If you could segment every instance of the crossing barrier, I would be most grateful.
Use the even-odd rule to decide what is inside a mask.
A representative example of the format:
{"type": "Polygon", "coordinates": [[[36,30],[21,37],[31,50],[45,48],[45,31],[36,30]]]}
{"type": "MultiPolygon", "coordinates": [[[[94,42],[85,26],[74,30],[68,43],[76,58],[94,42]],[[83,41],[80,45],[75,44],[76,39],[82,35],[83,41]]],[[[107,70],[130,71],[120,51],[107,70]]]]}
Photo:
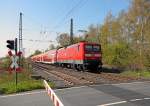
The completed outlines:
{"type": "Polygon", "coordinates": [[[54,106],[65,106],[63,104],[55,93],[52,89],[48,84],[46,80],[43,81],[43,82],[46,90],[48,94],[50,97],[50,98],[54,104],[54,106]]]}

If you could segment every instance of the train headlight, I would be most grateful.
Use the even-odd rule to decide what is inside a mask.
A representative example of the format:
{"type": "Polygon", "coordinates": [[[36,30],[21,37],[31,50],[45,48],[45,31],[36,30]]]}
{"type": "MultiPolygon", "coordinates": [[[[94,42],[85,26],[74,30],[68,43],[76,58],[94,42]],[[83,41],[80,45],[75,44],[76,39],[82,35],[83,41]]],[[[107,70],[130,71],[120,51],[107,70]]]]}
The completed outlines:
{"type": "Polygon", "coordinates": [[[101,57],[101,54],[95,54],[95,57],[101,57]]]}
{"type": "Polygon", "coordinates": [[[91,54],[85,54],[86,57],[91,57],[93,55],[91,54]]]}

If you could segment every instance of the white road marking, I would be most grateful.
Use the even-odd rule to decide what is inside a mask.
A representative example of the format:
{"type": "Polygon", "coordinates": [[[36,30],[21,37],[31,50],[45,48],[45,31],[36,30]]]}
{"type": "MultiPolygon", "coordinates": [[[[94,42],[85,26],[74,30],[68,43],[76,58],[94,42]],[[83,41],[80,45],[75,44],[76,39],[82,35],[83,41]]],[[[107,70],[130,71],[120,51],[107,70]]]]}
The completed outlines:
{"type": "MultiPolygon", "coordinates": [[[[150,81],[146,81],[138,82],[140,81],[136,81],[134,82],[125,83],[121,83],[109,84],[100,84],[103,85],[116,85],[129,84],[135,84],[146,83],[150,83],[150,81]]],[[[91,86],[101,86],[99,85],[88,85],[91,86]]]]}
{"type": "MultiPolygon", "coordinates": [[[[40,91],[38,92],[34,92],[24,93],[16,94],[8,95],[0,96],[0,98],[4,98],[17,96],[30,95],[34,94],[43,93],[47,91],[40,91]]],[[[129,102],[127,101],[121,101],[117,102],[114,102],[100,105],[96,105],[99,106],[108,106],[120,104],[129,102]]],[[[136,82],[126,83],[112,84],[102,84],[105,85],[114,85],[127,84],[140,83],[150,82],[150,81],[144,81],[142,82],[136,82]]],[[[81,86],[79,87],[74,87],[62,89],[58,89],[54,91],[56,91],[68,89],[80,88],[87,87],[89,86],[81,86]]],[[[145,98],[141,99],[134,99],[128,101],[131,102],[141,100],[150,100],[150,98],[145,98]]],[[[98,85],[90,85],[93,86],[100,86],[98,85]]]]}
{"type": "Polygon", "coordinates": [[[109,106],[119,104],[126,103],[128,101],[120,101],[118,102],[114,102],[105,104],[99,105],[97,106],[109,106]]]}
{"type": "Polygon", "coordinates": [[[110,85],[116,85],[129,84],[135,84],[146,83],[150,83],[150,81],[141,81],[143,82],[134,81],[136,82],[124,83],[112,84],[110,85]]]}
{"type": "Polygon", "coordinates": [[[149,100],[150,98],[144,98],[145,100],[149,100]]]}
{"type": "Polygon", "coordinates": [[[45,92],[47,91],[41,91],[37,92],[33,92],[25,93],[14,94],[8,95],[0,96],[0,98],[5,98],[9,97],[20,96],[29,95],[41,93],[45,92]]]}
{"type": "Polygon", "coordinates": [[[145,100],[143,99],[133,99],[131,100],[129,101],[136,101],[145,100]]]}
{"type": "Polygon", "coordinates": [[[99,106],[108,106],[120,104],[130,102],[132,102],[144,100],[150,100],[150,98],[140,98],[138,99],[133,99],[126,101],[122,101],[109,103],[100,105],[96,105],[99,106]]]}

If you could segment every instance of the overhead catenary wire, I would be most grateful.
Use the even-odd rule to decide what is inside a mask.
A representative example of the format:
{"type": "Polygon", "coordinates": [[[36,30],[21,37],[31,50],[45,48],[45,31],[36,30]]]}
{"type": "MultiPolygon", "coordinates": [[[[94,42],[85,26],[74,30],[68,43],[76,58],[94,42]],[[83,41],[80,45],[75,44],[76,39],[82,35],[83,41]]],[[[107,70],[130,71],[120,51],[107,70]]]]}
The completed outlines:
{"type": "Polygon", "coordinates": [[[22,39],[24,40],[34,42],[55,42],[51,40],[40,40],[28,39],[22,39]]]}
{"type": "MultiPolygon", "coordinates": [[[[32,22],[36,23],[38,25],[39,23],[42,27],[43,26],[44,30],[41,30],[40,33],[46,33],[50,32],[48,33],[57,32],[53,30],[56,30],[55,29],[63,26],[64,22],[69,22],[70,19],[66,21],[65,21],[75,10],[75,9],[79,8],[78,9],[85,4],[88,0],[81,0],[75,4],[65,15],[61,20],[60,18],[60,20],[55,26],[51,28],[52,30],[45,30],[50,28],[44,25],[44,27],[43,24],[35,20],[31,18],[29,18],[25,17],[29,20],[30,19],[31,20],[32,19],[32,22]]],[[[47,36],[46,35],[46,37],[47,37],[47,36]]]]}
{"type": "MultiPolygon", "coordinates": [[[[82,7],[85,3],[86,2],[89,0],[79,0],[81,1],[77,2],[77,4],[70,9],[66,14],[56,25],[56,26],[53,27],[54,29],[59,27],[62,26],[62,25],[68,17],[70,15],[74,12],[77,7],[79,9],[81,5],[82,7]],[[83,5],[83,3],[84,3],[84,4],[83,5]]],[[[69,20],[70,20],[70,19],[69,18],[69,20]]],[[[67,21],[68,23],[68,20],[67,21]]]]}
{"type": "MultiPolygon", "coordinates": [[[[45,40],[45,41],[41,39],[41,40],[25,39],[23,40],[30,41],[32,43],[30,47],[34,48],[39,47],[40,42],[41,43],[45,43],[43,42],[47,43],[50,43],[50,40],[45,40]]],[[[44,33],[45,34],[46,34],[45,25],[43,29],[43,25],[42,24],[38,25],[41,27],[35,29],[39,30],[38,31],[39,32],[34,35],[38,35],[36,34],[40,35],[40,37],[44,38],[42,37],[44,33]]],[[[31,34],[30,32],[32,31],[32,33],[35,32],[33,33],[38,32],[34,30],[33,32],[31,29],[34,29],[32,28],[24,28],[24,31],[28,33],[27,35],[31,34]],[[30,29],[30,30],[29,30],[29,29],[30,29]]],[[[29,22],[32,23],[36,24],[36,26],[40,23],[34,20],[34,22],[29,22]]],[[[32,34],[32,35],[33,35],[34,34],[32,34]]]]}
{"type": "MultiPolygon", "coordinates": [[[[59,21],[57,25],[52,28],[53,29],[49,31],[45,31],[47,32],[51,32],[49,33],[55,32],[52,30],[55,30],[55,29],[60,27],[63,26],[62,23],[65,22],[65,21],[72,12],[76,10],[75,9],[84,4],[81,3],[83,3],[88,0],[79,0],[81,1],[77,2],[77,4],[70,9],[63,18],[59,21]]],[[[43,40],[47,38],[47,35],[45,33],[46,36],[43,37],[43,40]]],[[[37,45],[39,45],[38,43],[37,45]]],[[[68,22],[68,21],[67,20],[67,22],[68,22]]],[[[40,42],[39,41],[39,43],[40,43],[40,42]]]]}
{"type": "MultiPolygon", "coordinates": [[[[68,23],[71,20],[67,18],[70,18],[71,17],[70,15],[71,15],[72,13],[75,12],[75,10],[81,8],[81,6],[85,5],[87,3],[88,0],[81,0],[75,4],[64,16],[62,19],[60,19],[60,21],[53,27],[52,30],[50,31],[49,32],[51,33],[51,32],[54,32],[53,30],[58,29],[58,28],[63,27],[64,24],[68,23]],[[69,16],[70,16],[70,17],[69,16]],[[68,20],[67,19],[68,19],[68,20]]],[[[44,37],[46,38],[47,36],[44,37]]],[[[56,32],[56,33],[58,33],[56,32]]]]}
{"type": "MultiPolygon", "coordinates": [[[[84,4],[85,6],[85,3],[89,0],[80,0],[66,13],[62,19],[60,19],[60,21],[52,28],[51,29],[53,30],[45,30],[50,28],[46,27],[48,26],[43,26],[42,24],[37,21],[32,19],[33,20],[32,23],[35,22],[33,23],[38,25],[39,23],[41,27],[41,25],[42,25],[44,29],[44,30],[41,29],[39,33],[41,33],[39,34],[43,36],[43,39],[42,40],[38,40],[37,41],[35,40],[30,42],[33,42],[33,46],[30,47],[36,46],[37,48],[39,44],[43,42],[40,41],[44,41],[47,37],[48,35],[46,34],[54,32],[58,33],[55,31],[53,31],[63,26],[63,23],[64,25],[67,21],[69,24],[69,20],[71,19],[67,20],[69,17],[70,19],[71,14],[74,14],[72,13],[76,11],[74,10],[81,8],[84,4]],[[37,43],[36,45],[34,44],[37,43]]],[[[28,40],[29,42],[29,39],[28,40]]]]}

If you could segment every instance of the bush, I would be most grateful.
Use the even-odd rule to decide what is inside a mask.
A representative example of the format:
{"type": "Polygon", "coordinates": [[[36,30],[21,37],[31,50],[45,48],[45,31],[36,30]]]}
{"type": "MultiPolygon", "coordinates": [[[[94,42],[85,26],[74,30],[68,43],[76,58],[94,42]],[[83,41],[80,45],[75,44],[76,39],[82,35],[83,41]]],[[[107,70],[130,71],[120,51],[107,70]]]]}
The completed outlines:
{"type": "Polygon", "coordinates": [[[139,57],[140,57],[138,53],[136,52],[138,51],[133,50],[130,45],[123,42],[122,43],[112,44],[108,45],[104,47],[103,48],[103,60],[105,64],[107,64],[115,66],[122,69],[140,70],[142,66],[140,64],[139,57]]]}
{"type": "Polygon", "coordinates": [[[121,74],[124,76],[138,77],[146,78],[150,78],[150,72],[148,71],[125,71],[121,74]]]}
{"type": "Polygon", "coordinates": [[[1,68],[6,69],[10,66],[11,62],[10,57],[7,56],[0,61],[2,61],[0,65],[1,68]]]}

